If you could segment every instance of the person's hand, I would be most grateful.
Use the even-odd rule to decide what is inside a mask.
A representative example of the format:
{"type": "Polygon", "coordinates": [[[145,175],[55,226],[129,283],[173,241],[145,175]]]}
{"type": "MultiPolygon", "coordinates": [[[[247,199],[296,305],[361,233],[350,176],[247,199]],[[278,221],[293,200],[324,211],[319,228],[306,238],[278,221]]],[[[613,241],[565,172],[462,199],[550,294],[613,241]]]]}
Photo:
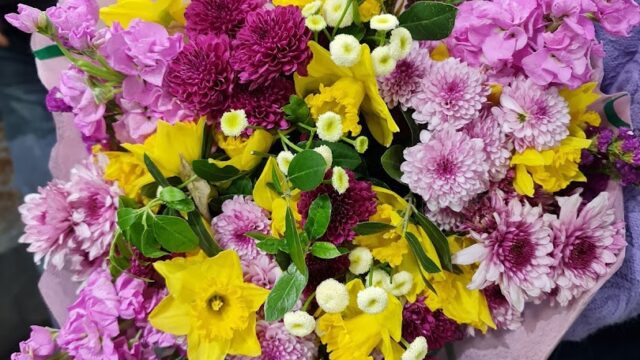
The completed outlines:
{"type": "Polygon", "coordinates": [[[7,47],[9,46],[9,41],[7,37],[5,36],[0,32],[0,48],[7,47]]]}

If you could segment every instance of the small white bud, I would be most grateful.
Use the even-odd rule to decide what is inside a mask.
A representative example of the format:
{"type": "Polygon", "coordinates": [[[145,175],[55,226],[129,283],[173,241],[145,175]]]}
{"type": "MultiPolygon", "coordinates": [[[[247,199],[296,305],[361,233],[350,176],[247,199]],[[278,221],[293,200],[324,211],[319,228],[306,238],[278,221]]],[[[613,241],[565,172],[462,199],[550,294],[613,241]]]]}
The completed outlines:
{"type": "Polygon", "coordinates": [[[329,169],[331,167],[333,160],[333,155],[331,149],[326,145],[322,145],[313,149],[313,150],[321,155],[325,161],[326,165],[325,171],[329,169]]]}
{"type": "Polygon", "coordinates": [[[331,58],[335,64],[345,67],[350,67],[358,63],[361,57],[361,46],[358,40],[354,36],[346,34],[338,34],[331,42],[329,46],[331,58]]]}
{"type": "Polygon", "coordinates": [[[328,279],[320,283],[316,289],[316,301],[322,310],[328,313],[340,313],[349,305],[349,294],[345,285],[333,279],[328,279]]]}
{"type": "Polygon", "coordinates": [[[342,136],[342,117],[334,112],[329,111],[320,115],[316,123],[317,129],[317,133],[321,140],[331,142],[335,142],[339,140],[342,136]]]}
{"type": "Polygon", "coordinates": [[[293,312],[289,312],[285,314],[283,320],[286,330],[291,334],[295,336],[302,337],[309,335],[310,333],[314,331],[316,323],[314,317],[304,311],[295,311],[293,312]]]}
{"type": "Polygon", "coordinates": [[[353,274],[360,275],[366,273],[370,269],[373,262],[373,257],[371,252],[368,248],[364,247],[357,247],[351,251],[348,257],[350,261],[349,269],[353,274]]]}
{"type": "Polygon", "coordinates": [[[345,170],[341,167],[333,167],[333,170],[331,179],[331,183],[333,187],[339,194],[343,194],[348,190],[349,186],[349,177],[345,170]]]}
{"type": "Polygon", "coordinates": [[[240,135],[248,126],[248,122],[246,114],[244,110],[232,110],[224,113],[220,120],[221,129],[224,135],[230,137],[235,137],[240,135]]]}
{"type": "Polygon", "coordinates": [[[387,289],[392,295],[397,296],[403,296],[410,292],[412,288],[413,284],[413,278],[412,274],[406,271],[402,271],[395,274],[391,277],[391,284],[387,289]]]}
{"type": "Polygon", "coordinates": [[[314,32],[318,32],[321,31],[326,28],[327,24],[324,18],[320,15],[311,15],[305,19],[305,24],[307,28],[314,32]]]}
{"type": "Polygon", "coordinates": [[[363,311],[369,314],[377,314],[385,310],[387,306],[388,302],[388,297],[387,293],[384,289],[377,287],[370,287],[360,291],[357,296],[357,303],[359,308],[363,311]]]}
{"type": "Polygon", "coordinates": [[[394,71],[396,65],[396,61],[391,52],[391,48],[388,46],[381,46],[373,50],[371,54],[373,64],[376,76],[380,77],[388,75],[394,71]]]}
{"type": "Polygon", "coordinates": [[[282,172],[285,176],[288,172],[288,168],[294,156],[294,154],[289,151],[282,151],[277,155],[276,160],[278,166],[282,172]]]}
{"type": "MultiPolygon", "coordinates": [[[[386,271],[379,269],[375,269],[371,275],[371,282],[368,286],[379,287],[385,289],[390,287],[391,283],[391,279],[389,275],[386,271]]],[[[367,276],[368,280],[369,276],[367,276]]]]}
{"type": "Polygon", "coordinates": [[[399,24],[399,22],[395,15],[389,14],[382,14],[380,15],[376,15],[371,18],[370,23],[370,27],[375,30],[382,31],[387,31],[395,29],[399,24]]]}
{"type": "Polygon", "coordinates": [[[398,60],[404,59],[410,52],[412,48],[413,44],[413,40],[410,32],[405,28],[400,27],[395,29],[391,32],[390,41],[391,54],[398,60]]]}
{"type": "Polygon", "coordinates": [[[400,360],[423,360],[426,356],[428,352],[428,345],[426,339],[422,336],[418,336],[414,340],[402,355],[400,360]]]}

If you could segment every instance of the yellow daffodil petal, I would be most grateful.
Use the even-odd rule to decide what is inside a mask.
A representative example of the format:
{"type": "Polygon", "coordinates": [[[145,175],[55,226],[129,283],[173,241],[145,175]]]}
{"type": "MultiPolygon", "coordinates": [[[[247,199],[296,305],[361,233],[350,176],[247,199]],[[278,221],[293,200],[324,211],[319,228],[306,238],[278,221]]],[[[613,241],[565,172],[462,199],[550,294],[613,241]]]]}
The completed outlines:
{"type": "Polygon", "coordinates": [[[104,153],[108,159],[108,163],[105,169],[104,178],[107,180],[117,182],[118,186],[124,191],[125,195],[135,200],[140,201],[141,197],[140,191],[143,186],[154,181],[152,176],[148,173],[144,164],[140,162],[138,158],[129,152],[110,151],[104,153]]]}
{"type": "Polygon", "coordinates": [[[228,353],[240,355],[251,357],[258,357],[261,353],[261,347],[255,330],[256,326],[256,315],[251,315],[248,320],[248,323],[244,330],[240,331],[231,341],[228,353]]]}
{"type": "Polygon", "coordinates": [[[347,68],[336,65],[331,58],[330,52],[326,49],[314,41],[310,41],[308,45],[313,55],[313,57],[307,68],[308,76],[304,77],[294,74],[295,87],[297,95],[301,97],[305,97],[318,89],[320,84],[327,86],[332,84],[342,77],[352,77],[352,72],[347,68]]]}
{"type": "Polygon", "coordinates": [[[360,17],[360,21],[366,22],[370,20],[374,16],[380,14],[381,10],[380,1],[378,0],[365,0],[358,6],[358,10],[360,17]]]}
{"type": "Polygon", "coordinates": [[[359,81],[351,77],[343,77],[330,86],[320,85],[319,93],[308,95],[305,100],[309,107],[311,114],[314,119],[318,119],[324,113],[331,111],[339,115],[342,119],[342,125],[343,133],[346,134],[350,132],[352,136],[356,136],[360,134],[361,128],[359,121],[359,113],[361,105],[365,96],[365,92],[363,84],[359,81]]]}
{"type": "Polygon", "coordinates": [[[381,203],[388,204],[396,209],[403,209],[408,206],[407,202],[401,197],[397,194],[389,189],[377,186],[372,186],[372,190],[376,193],[377,200],[381,203]]]}
{"type": "Polygon", "coordinates": [[[297,6],[301,8],[315,0],[273,0],[272,3],[276,6],[291,6],[289,5],[297,6]]]}
{"type": "MultiPolygon", "coordinates": [[[[273,201],[272,207],[272,211],[271,218],[272,216],[271,232],[273,236],[279,237],[284,235],[285,225],[285,220],[286,210],[289,205],[288,205],[286,200],[282,198],[278,198],[273,201]]],[[[297,203],[300,193],[298,189],[293,193],[292,193],[290,206],[293,212],[294,217],[297,221],[301,221],[302,217],[297,210],[297,203]]]]}
{"type": "Polygon", "coordinates": [[[171,296],[167,296],[157,305],[149,315],[149,321],[153,327],[166,332],[178,335],[185,335],[189,332],[190,324],[188,314],[189,308],[184,303],[178,302],[171,296]]]}
{"type": "Polygon", "coordinates": [[[263,158],[252,153],[257,152],[267,153],[275,140],[274,136],[262,129],[256,129],[248,139],[240,140],[236,138],[227,138],[216,133],[216,140],[218,140],[218,144],[227,154],[231,158],[228,160],[216,160],[210,159],[209,161],[220,167],[230,165],[242,171],[250,170],[257,166],[263,158]]]}
{"type": "Polygon", "coordinates": [[[517,153],[512,157],[511,162],[512,165],[521,164],[532,166],[540,166],[549,165],[552,159],[545,155],[541,152],[536,151],[535,149],[530,148],[520,153],[517,153]]]}
{"type": "Polygon", "coordinates": [[[187,357],[190,359],[224,360],[230,348],[230,340],[226,340],[215,342],[209,342],[194,336],[190,336],[187,340],[188,344],[187,351],[187,357]]]}
{"type": "Polygon", "coordinates": [[[430,56],[432,60],[437,61],[443,61],[450,57],[448,49],[445,43],[443,43],[443,42],[439,44],[431,51],[430,56]]]}
{"type": "Polygon", "coordinates": [[[276,166],[278,166],[275,158],[269,157],[260,176],[256,182],[252,194],[254,202],[262,208],[270,212],[273,210],[272,205],[274,201],[281,197],[276,193],[266,184],[273,182],[273,177],[274,169],[280,178],[281,184],[284,178],[276,166]]]}
{"type": "Polygon", "coordinates": [[[526,195],[530,197],[534,195],[534,184],[533,179],[526,169],[525,165],[516,165],[516,171],[515,178],[513,184],[515,189],[519,194],[526,195]]]}
{"type": "Polygon", "coordinates": [[[125,29],[133,19],[140,19],[146,21],[158,23],[166,27],[170,25],[172,21],[176,21],[179,25],[185,25],[185,20],[184,15],[185,5],[183,0],[119,0],[114,4],[104,7],[100,9],[100,18],[106,25],[110,26],[115,22],[119,22],[125,29]]]}

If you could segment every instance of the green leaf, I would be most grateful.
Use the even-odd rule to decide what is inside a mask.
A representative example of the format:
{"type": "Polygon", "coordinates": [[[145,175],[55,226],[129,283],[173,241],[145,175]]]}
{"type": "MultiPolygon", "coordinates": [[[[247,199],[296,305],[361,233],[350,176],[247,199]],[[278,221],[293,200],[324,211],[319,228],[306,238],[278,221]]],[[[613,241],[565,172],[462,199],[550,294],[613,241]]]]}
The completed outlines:
{"type": "Polygon", "coordinates": [[[413,5],[398,17],[401,26],[407,29],[411,33],[413,40],[442,40],[449,36],[453,28],[455,21],[457,9],[451,5],[435,2],[428,2],[420,1],[413,5]]]}
{"type": "Polygon", "coordinates": [[[306,103],[302,98],[295,95],[291,95],[289,99],[289,103],[282,108],[285,115],[285,118],[293,123],[307,123],[310,117],[310,111],[306,103]]]}
{"type": "Polygon", "coordinates": [[[240,172],[238,169],[230,165],[227,165],[221,168],[205,159],[198,160],[194,160],[192,163],[192,168],[196,175],[205,180],[212,182],[221,182],[230,180],[238,175],[240,172]]]}
{"type": "Polygon", "coordinates": [[[138,210],[130,208],[122,208],[122,207],[117,210],[117,223],[120,230],[126,233],[135,222],[138,221],[141,214],[138,210]]]}
{"type": "Polygon", "coordinates": [[[176,201],[167,202],[166,205],[171,208],[177,210],[177,211],[188,212],[192,211],[196,209],[194,202],[189,198],[187,198],[176,201]]]}
{"type": "Polygon", "coordinates": [[[144,162],[149,172],[156,182],[161,186],[165,187],[169,187],[171,185],[154,163],[149,156],[145,153],[144,156],[144,162]]]}
{"type": "Polygon", "coordinates": [[[365,27],[361,25],[355,23],[347,27],[339,29],[338,32],[340,34],[345,34],[354,36],[354,37],[360,41],[364,38],[366,31],[365,27]]]}
{"type": "Polygon", "coordinates": [[[171,186],[167,187],[165,187],[160,191],[159,198],[164,202],[173,202],[185,199],[187,197],[185,193],[181,190],[175,187],[171,186]]]}
{"type": "Polygon", "coordinates": [[[118,208],[138,208],[138,203],[133,199],[123,195],[119,197],[118,202],[118,208]]]}
{"type": "Polygon", "coordinates": [[[311,254],[316,257],[323,259],[333,259],[344,254],[333,244],[329,242],[315,242],[311,247],[311,254]]]}
{"type": "Polygon", "coordinates": [[[109,255],[109,269],[111,274],[113,278],[117,278],[121,273],[127,270],[130,266],[130,260],[132,253],[130,249],[128,244],[124,238],[122,232],[116,232],[116,236],[115,236],[110,248],[109,255]]]}
{"type": "Polygon", "coordinates": [[[288,170],[289,179],[295,187],[303,191],[309,191],[314,189],[323,181],[325,173],[326,163],[323,157],[318,153],[312,150],[305,150],[295,155],[290,164],[288,170]]]}
{"type": "Polygon", "coordinates": [[[281,240],[277,238],[270,235],[259,232],[252,231],[250,232],[246,232],[244,235],[253,239],[260,242],[262,241],[273,240],[281,240]]]}
{"type": "Polygon", "coordinates": [[[419,138],[420,130],[412,117],[413,111],[409,110],[401,110],[404,119],[410,131],[411,136],[409,138],[409,142],[408,146],[413,146],[419,142],[419,138]]]}
{"type": "Polygon", "coordinates": [[[290,207],[287,207],[285,219],[285,231],[284,235],[292,262],[294,263],[296,267],[302,274],[307,275],[307,269],[305,261],[305,254],[299,234],[296,228],[296,222],[290,207]]]}
{"type": "Polygon", "coordinates": [[[351,146],[341,142],[336,142],[334,143],[322,141],[317,141],[313,143],[315,147],[322,145],[326,145],[330,148],[332,152],[333,162],[332,166],[339,166],[348,169],[354,170],[362,164],[362,159],[355,149],[351,146]]]}
{"type": "Polygon", "coordinates": [[[329,196],[327,194],[323,194],[316,198],[311,204],[308,211],[307,220],[304,226],[304,229],[309,239],[314,240],[323,236],[327,229],[331,218],[331,212],[332,208],[329,196]]]}
{"type": "Polygon", "coordinates": [[[157,195],[158,184],[154,181],[154,182],[149,183],[142,186],[140,190],[141,195],[148,198],[152,199],[156,197],[157,195]]]}
{"type": "Polygon", "coordinates": [[[253,183],[249,177],[239,177],[232,181],[228,188],[224,190],[223,194],[228,195],[232,194],[235,195],[251,195],[253,188],[253,183]]]}
{"type": "Polygon", "coordinates": [[[280,250],[285,252],[289,249],[286,249],[286,245],[285,241],[275,238],[271,238],[273,239],[268,239],[257,243],[256,246],[267,253],[272,254],[277,254],[280,250]]]}
{"type": "Polygon", "coordinates": [[[416,236],[412,232],[408,232],[404,235],[413,253],[416,257],[422,268],[429,273],[437,273],[442,271],[426,254],[420,242],[416,236]]]}
{"type": "Polygon", "coordinates": [[[395,229],[396,227],[390,224],[378,222],[361,222],[356,225],[353,229],[358,235],[369,235],[387,231],[395,229]]]}
{"type": "Polygon", "coordinates": [[[615,109],[615,101],[628,95],[624,94],[617,97],[611,99],[606,102],[603,109],[606,117],[609,122],[610,123],[617,128],[624,127],[629,127],[631,126],[620,117],[615,109]]]}
{"type": "Polygon", "coordinates": [[[280,171],[277,167],[277,165],[273,165],[271,169],[272,173],[272,182],[267,184],[267,185],[271,184],[273,188],[272,188],[276,193],[280,195],[283,194],[282,187],[280,180],[280,171]]]}
{"type": "Polygon", "coordinates": [[[278,251],[278,253],[274,256],[276,261],[279,266],[283,271],[287,269],[291,264],[291,259],[288,253],[287,253],[283,251],[278,251]]]}
{"type": "Polygon", "coordinates": [[[281,275],[270,292],[265,302],[264,308],[265,316],[265,320],[271,322],[279,320],[289,311],[295,306],[307,282],[307,278],[304,274],[297,270],[295,266],[291,265],[286,272],[281,275]]]}
{"type": "Polygon", "coordinates": [[[212,257],[214,256],[222,250],[218,244],[216,243],[208,229],[204,226],[202,215],[196,210],[195,210],[188,213],[187,221],[191,229],[198,239],[200,248],[204,251],[207,256],[212,257]]]}
{"type": "Polygon", "coordinates": [[[184,219],[178,217],[174,217],[163,215],[157,215],[153,224],[153,232],[156,238],[162,247],[172,252],[185,252],[195,250],[198,245],[198,238],[189,225],[184,219]]]}
{"type": "Polygon", "coordinates": [[[400,181],[402,174],[400,166],[403,161],[403,152],[404,148],[399,145],[394,145],[387,149],[384,153],[381,158],[381,163],[383,168],[388,175],[395,180],[400,181]]]}
{"type": "Polygon", "coordinates": [[[431,221],[418,211],[414,211],[414,215],[417,222],[423,229],[433,244],[434,246],[441,264],[445,270],[452,272],[453,270],[451,259],[451,252],[447,238],[441,230],[431,221]]]}

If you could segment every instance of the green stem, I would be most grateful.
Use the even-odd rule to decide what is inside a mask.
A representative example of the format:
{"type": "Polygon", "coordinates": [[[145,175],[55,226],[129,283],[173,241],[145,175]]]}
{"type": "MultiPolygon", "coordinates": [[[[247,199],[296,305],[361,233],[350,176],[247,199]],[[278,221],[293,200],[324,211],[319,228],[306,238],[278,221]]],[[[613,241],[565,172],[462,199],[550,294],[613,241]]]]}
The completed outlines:
{"type": "Polygon", "coordinates": [[[329,41],[332,41],[333,38],[326,28],[324,29],[323,30],[324,34],[325,34],[329,41]]]}
{"type": "Polygon", "coordinates": [[[315,297],[315,290],[306,300],[302,308],[303,311],[307,311],[308,308],[311,303],[315,297]]]}
{"type": "Polygon", "coordinates": [[[410,345],[410,344],[406,339],[402,338],[401,337],[401,342],[407,349],[410,345]]]}
{"type": "Polygon", "coordinates": [[[303,149],[299,147],[288,139],[288,138],[279,131],[278,130],[278,134],[282,142],[292,148],[298,152],[302,152],[303,150],[303,149]]]}
{"type": "Polygon", "coordinates": [[[314,32],[314,40],[317,44],[318,43],[319,37],[319,32],[314,32]]]}
{"type": "Polygon", "coordinates": [[[296,125],[306,130],[311,131],[316,131],[317,129],[317,128],[307,125],[303,123],[296,123],[296,125]]]}
{"type": "Polygon", "coordinates": [[[346,15],[347,11],[352,11],[352,4],[353,0],[349,0],[346,5],[335,27],[333,28],[332,35],[331,39],[332,39],[336,36],[338,28],[339,28],[343,20],[346,15]]]}
{"type": "Polygon", "coordinates": [[[356,145],[356,144],[355,140],[350,139],[346,137],[341,137],[341,140],[345,142],[350,144],[355,147],[356,145]]]}
{"type": "Polygon", "coordinates": [[[198,177],[197,175],[193,175],[188,179],[178,186],[179,189],[181,189],[187,186],[191,183],[197,179],[198,179],[198,177]]]}
{"type": "Polygon", "coordinates": [[[256,156],[263,158],[276,157],[276,155],[259,151],[253,150],[251,153],[251,155],[256,156]]]}
{"type": "Polygon", "coordinates": [[[305,147],[307,150],[310,149],[311,145],[312,145],[313,141],[316,131],[314,128],[310,133],[309,138],[306,144],[306,147],[305,147]]]}

